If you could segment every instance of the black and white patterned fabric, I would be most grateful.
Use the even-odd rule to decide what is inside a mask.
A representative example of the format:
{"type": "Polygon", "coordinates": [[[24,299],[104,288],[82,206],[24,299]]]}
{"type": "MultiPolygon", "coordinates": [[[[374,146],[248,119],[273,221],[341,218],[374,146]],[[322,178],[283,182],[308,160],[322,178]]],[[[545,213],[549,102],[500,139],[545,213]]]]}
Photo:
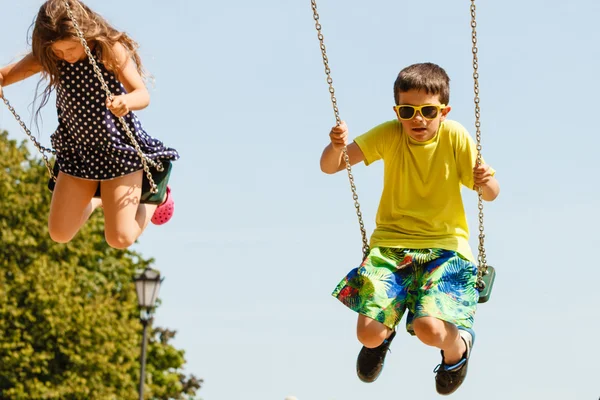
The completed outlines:
{"type": "MultiPolygon", "coordinates": [[[[60,171],[76,177],[94,180],[106,180],[125,175],[142,169],[141,160],[118,118],[112,114],[106,106],[106,95],[98,79],[88,58],[73,64],[61,62],[59,66],[61,73],[60,83],[57,88],[57,108],[59,124],[51,139],[53,148],[57,151],[57,160],[60,171]]],[[[180,157],[175,149],[165,147],[161,141],[150,136],[144,130],[141,123],[132,111],[124,117],[144,154],[154,160],[168,159],[174,161],[180,157]]],[[[108,71],[98,59],[98,65],[111,92],[115,96],[126,93],[124,86],[119,82],[114,74],[108,71]]]]}

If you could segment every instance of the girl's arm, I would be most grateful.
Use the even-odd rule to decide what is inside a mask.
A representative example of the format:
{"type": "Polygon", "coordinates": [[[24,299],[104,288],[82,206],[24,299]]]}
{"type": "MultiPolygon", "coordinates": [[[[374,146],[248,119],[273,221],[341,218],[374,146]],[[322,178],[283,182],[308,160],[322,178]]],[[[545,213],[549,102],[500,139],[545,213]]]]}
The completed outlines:
{"type": "Polygon", "coordinates": [[[127,91],[127,94],[115,97],[112,103],[107,104],[114,114],[118,116],[123,116],[132,110],[140,110],[145,108],[149,105],[150,97],[142,78],[136,68],[135,64],[122,44],[116,43],[113,49],[117,59],[117,63],[120,67],[117,77],[127,91]]]}
{"type": "Polygon", "coordinates": [[[42,71],[42,66],[34,57],[32,53],[30,53],[18,62],[4,67],[0,68],[0,98],[2,95],[2,86],[7,86],[25,79],[42,71]]]}

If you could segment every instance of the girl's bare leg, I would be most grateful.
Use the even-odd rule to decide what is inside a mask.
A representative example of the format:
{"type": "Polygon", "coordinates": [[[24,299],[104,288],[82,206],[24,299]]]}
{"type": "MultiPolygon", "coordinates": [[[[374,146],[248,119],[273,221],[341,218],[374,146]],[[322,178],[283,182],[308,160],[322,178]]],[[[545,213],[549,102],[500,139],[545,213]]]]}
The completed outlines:
{"type": "Polygon", "coordinates": [[[52,197],[48,222],[48,228],[50,236],[54,241],[61,243],[69,242],[76,234],[87,220],[93,211],[98,206],[98,202],[91,201],[98,186],[98,181],[92,181],[75,177],[59,172],[56,182],[52,197]]]}
{"type": "Polygon", "coordinates": [[[146,228],[153,214],[157,207],[155,204],[140,204],[140,201],[143,171],[142,170],[117,178],[110,180],[101,182],[101,188],[102,204],[104,209],[105,221],[105,235],[107,243],[112,247],[120,249],[126,248],[132,245],[146,228]]]}

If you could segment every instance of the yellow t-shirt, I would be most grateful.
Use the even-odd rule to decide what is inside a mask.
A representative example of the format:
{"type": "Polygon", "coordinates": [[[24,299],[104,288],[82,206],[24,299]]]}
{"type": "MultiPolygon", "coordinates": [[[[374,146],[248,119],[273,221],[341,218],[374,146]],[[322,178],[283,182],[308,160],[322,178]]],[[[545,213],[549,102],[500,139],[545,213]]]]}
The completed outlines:
{"type": "Polygon", "coordinates": [[[461,194],[461,184],[471,189],[474,187],[473,171],[476,161],[476,145],[464,127],[455,121],[446,120],[442,122],[435,137],[425,142],[418,142],[403,132],[402,126],[397,119],[382,124],[355,139],[365,158],[365,164],[368,165],[380,159],[384,160],[384,186],[376,218],[376,228],[371,237],[371,247],[419,248],[440,248],[454,251],[471,260],[475,261],[468,242],[469,232],[461,194]]]}

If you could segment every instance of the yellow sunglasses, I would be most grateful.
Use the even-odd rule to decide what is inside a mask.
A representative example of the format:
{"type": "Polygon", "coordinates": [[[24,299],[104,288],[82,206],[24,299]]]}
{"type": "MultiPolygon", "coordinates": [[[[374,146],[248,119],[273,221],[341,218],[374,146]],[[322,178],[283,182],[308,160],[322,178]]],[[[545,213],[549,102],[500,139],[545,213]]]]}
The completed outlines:
{"type": "Polygon", "coordinates": [[[440,111],[446,108],[445,104],[438,105],[428,104],[419,106],[407,105],[398,105],[393,107],[399,119],[404,120],[409,120],[415,117],[417,110],[425,119],[430,120],[435,119],[438,115],[440,111]]]}

